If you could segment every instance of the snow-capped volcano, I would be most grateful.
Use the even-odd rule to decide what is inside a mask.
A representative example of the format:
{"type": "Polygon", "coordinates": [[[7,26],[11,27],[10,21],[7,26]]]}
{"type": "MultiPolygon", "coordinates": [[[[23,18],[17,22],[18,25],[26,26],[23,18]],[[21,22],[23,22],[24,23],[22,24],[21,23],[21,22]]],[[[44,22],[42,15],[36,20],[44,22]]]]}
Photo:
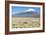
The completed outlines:
{"type": "Polygon", "coordinates": [[[31,12],[36,12],[36,10],[34,9],[27,9],[27,10],[20,12],[13,12],[13,16],[15,14],[23,13],[29,12],[33,11],[31,12]]]}
{"type": "Polygon", "coordinates": [[[21,17],[31,17],[32,15],[35,16],[41,16],[38,14],[41,14],[35,11],[37,10],[33,9],[29,9],[15,14],[12,16],[21,17]]]}
{"type": "Polygon", "coordinates": [[[29,10],[25,10],[24,12],[28,12],[35,11],[35,9],[27,9],[29,10]]]}

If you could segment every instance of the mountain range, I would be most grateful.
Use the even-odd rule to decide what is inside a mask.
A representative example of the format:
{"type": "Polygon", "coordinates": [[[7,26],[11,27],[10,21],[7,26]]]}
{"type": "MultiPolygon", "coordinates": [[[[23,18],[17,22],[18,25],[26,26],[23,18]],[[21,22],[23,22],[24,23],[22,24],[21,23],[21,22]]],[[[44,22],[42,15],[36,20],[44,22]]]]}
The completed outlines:
{"type": "Polygon", "coordinates": [[[40,17],[40,12],[29,11],[27,12],[23,12],[14,14],[13,16],[16,17],[14,16],[19,17],[40,17]]]}

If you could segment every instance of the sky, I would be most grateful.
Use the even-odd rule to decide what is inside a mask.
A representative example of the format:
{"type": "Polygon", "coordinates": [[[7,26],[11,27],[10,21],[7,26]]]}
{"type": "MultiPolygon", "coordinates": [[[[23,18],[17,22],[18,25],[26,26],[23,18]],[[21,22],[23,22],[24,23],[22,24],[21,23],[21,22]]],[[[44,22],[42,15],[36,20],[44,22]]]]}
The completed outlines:
{"type": "Polygon", "coordinates": [[[15,14],[23,12],[30,12],[28,11],[32,12],[30,11],[39,12],[40,12],[40,8],[38,7],[24,7],[16,6],[12,6],[12,13],[15,14]]]}

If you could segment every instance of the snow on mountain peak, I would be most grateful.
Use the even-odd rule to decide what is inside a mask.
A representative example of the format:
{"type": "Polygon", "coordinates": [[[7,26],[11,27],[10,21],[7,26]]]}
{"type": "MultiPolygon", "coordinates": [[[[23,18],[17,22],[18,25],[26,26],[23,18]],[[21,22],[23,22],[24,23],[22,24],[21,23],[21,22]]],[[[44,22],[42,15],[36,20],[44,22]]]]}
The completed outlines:
{"type": "Polygon", "coordinates": [[[29,12],[33,11],[37,11],[34,9],[29,9],[24,11],[24,12],[28,12],[31,11],[29,12]]]}

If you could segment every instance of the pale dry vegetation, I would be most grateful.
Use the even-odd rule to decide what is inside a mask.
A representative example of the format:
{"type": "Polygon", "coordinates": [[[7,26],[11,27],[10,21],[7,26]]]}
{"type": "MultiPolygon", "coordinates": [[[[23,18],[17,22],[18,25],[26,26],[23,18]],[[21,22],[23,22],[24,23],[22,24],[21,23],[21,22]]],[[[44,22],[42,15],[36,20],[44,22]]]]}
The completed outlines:
{"type": "Polygon", "coordinates": [[[14,28],[30,28],[33,27],[31,28],[38,27],[40,26],[40,18],[36,18],[30,17],[13,17],[12,22],[13,29],[14,28]]]}

